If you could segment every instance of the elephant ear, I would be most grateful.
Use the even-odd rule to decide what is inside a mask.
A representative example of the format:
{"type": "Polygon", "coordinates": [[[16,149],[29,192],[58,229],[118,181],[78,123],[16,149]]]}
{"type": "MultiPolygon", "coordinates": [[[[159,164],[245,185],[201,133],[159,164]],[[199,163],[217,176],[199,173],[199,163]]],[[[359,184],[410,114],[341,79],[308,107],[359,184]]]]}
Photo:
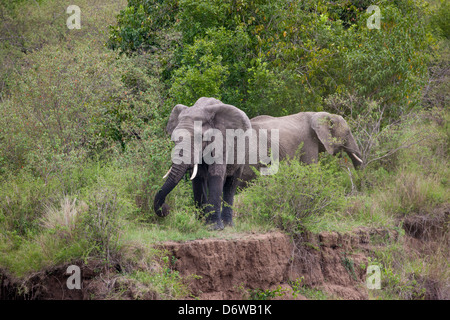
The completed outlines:
{"type": "Polygon", "coordinates": [[[211,116],[211,120],[213,124],[216,128],[220,127],[226,129],[241,129],[244,131],[251,129],[251,124],[249,119],[247,115],[243,111],[232,105],[225,104],[221,103],[215,104],[210,104],[204,107],[211,116]]]}
{"type": "Polygon", "coordinates": [[[166,132],[170,135],[172,134],[173,130],[177,127],[179,120],[178,121],[179,115],[183,110],[189,109],[188,108],[188,107],[184,105],[180,104],[177,104],[173,109],[169,118],[166,128],[166,132]]]}
{"type": "Polygon", "coordinates": [[[311,128],[315,131],[317,136],[320,141],[324,146],[326,150],[329,154],[334,155],[337,151],[333,141],[334,139],[331,132],[331,126],[333,125],[333,121],[329,113],[323,112],[318,112],[311,117],[311,128]]]}

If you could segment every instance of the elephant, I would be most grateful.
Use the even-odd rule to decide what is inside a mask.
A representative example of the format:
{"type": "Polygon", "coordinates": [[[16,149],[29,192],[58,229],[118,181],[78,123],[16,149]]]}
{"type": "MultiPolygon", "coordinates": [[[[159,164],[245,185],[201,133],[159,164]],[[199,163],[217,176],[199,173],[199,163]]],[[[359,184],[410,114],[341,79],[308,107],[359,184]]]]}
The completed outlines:
{"type": "Polygon", "coordinates": [[[214,159],[225,159],[226,142],[222,142],[219,137],[224,138],[229,129],[248,131],[252,125],[246,114],[235,106],[225,104],[218,100],[213,98],[202,97],[196,101],[194,105],[190,107],[178,103],[173,109],[169,118],[166,128],[167,133],[171,135],[175,143],[172,153],[172,163],[171,167],[165,176],[166,180],[154,197],[154,210],[157,215],[162,217],[168,215],[170,211],[169,207],[165,202],[166,197],[180,181],[187,171],[192,172],[191,178],[195,205],[203,210],[200,218],[205,218],[206,224],[213,230],[222,230],[226,226],[233,226],[232,213],[233,200],[244,166],[237,161],[211,161],[211,157],[206,158],[205,153],[208,143],[212,138],[211,132],[215,133],[214,138],[217,149],[214,149],[214,159]],[[201,151],[198,142],[200,141],[201,151]]]}
{"type": "MultiPolygon", "coordinates": [[[[341,151],[345,151],[350,158],[354,167],[357,168],[363,163],[361,153],[348,125],[342,116],[325,112],[301,112],[296,114],[280,117],[274,117],[266,115],[262,115],[251,119],[251,128],[257,132],[262,129],[266,129],[270,138],[271,130],[278,129],[278,159],[282,160],[288,157],[291,159],[295,157],[300,146],[302,146],[300,153],[300,161],[309,164],[317,161],[319,152],[327,152],[332,155],[336,155],[341,151]]],[[[260,169],[266,165],[259,160],[256,164],[246,164],[239,185],[240,188],[245,188],[249,182],[257,176],[252,168],[260,169]]],[[[249,153],[256,152],[255,147],[250,146],[249,153]]],[[[266,141],[272,141],[269,137],[266,141]]]]}

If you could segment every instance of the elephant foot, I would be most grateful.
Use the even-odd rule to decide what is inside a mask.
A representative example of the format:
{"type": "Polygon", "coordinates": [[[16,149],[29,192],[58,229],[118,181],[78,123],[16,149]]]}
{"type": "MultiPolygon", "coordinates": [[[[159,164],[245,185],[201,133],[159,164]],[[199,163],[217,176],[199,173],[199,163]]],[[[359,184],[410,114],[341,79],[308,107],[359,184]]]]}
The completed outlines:
{"type": "Polygon", "coordinates": [[[219,221],[215,222],[209,222],[208,225],[208,230],[211,231],[222,230],[224,229],[224,225],[220,219],[219,221]]]}
{"type": "Polygon", "coordinates": [[[223,225],[224,223],[225,227],[234,227],[233,218],[232,219],[232,214],[231,210],[225,210],[227,209],[223,210],[221,215],[222,217],[223,225]]]}
{"type": "Polygon", "coordinates": [[[227,220],[229,219],[225,220],[224,218],[223,223],[225,227],[234,227],[234,224],[232,220],[227,220]]]}
{"type": "Polygon", "coordinates": [[[222,230],[224,229],[224,225],[222,221],[220,212],[211,212],[206,214],[206,223],[208,227],[208,230],[222,230]]]}

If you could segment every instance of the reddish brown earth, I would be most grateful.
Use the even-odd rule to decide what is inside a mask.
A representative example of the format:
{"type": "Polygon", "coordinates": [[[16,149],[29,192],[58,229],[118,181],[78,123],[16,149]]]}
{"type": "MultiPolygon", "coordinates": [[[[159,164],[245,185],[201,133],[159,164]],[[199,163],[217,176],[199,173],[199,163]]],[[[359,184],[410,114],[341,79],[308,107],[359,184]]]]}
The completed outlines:
{"type": "MultiPolygon", "coordinates": [[[[190,287],[194,295],[202,299],[244,299],[249,290],[262,289],[270,289],[275,290],[279,286],[287,292],[281,298],[290,299],[294,298],[288,284],[303,277],[302,284],[321,289],[331,297],[346,299],[368,299],[368,294],[365,288],[365,278],[367,262],[367,255],[370,250],[369,240],[375,236],[396,241],[397,233],[384,230],[361,229],[349,234],[341,234],[334,232],[324,232],[316,236],[310,235],[297,243],[293,242],[289,236],[278,232],[263,234],[248,235],[236,240],[219,240],[215,239],[197,240],[181,243],[165,243],[164,246],[176,260],[175,267],[183,275],[195,274],[200,278],[190,281],[190,287]]],[[[300,294],[296,299],[305,299],[300,294]]]]}
{"type": "MultiPolygon", "coordinates": [[[[301,283],[322,290],[331,298],[352,299],[368,299],[368,294],[365,285],[365,276],[368,256],[374,245],[370,240],[378,239],[397,241],[397,232],[373,229],[360,229],[351,233],[345,234],[323,232],[318,235],[308,234],[294,243],[290,237],[280,232],[244,235],[235,239],[208,239],[180,242],[168,242],[161,245],[168,253],[174,263],[173,267],[183,276],[190,279],[189,285],[193,296],[203,299],[244,299],[249,297],[249,291],[259,289],[282,290],[283,294],[276,299],[306,299],[302,295],[294,294],[289,283],[301,279],[301,283]]],[[[82,278],[82,290],[68,290],[66,283],[68,276],[66,272],[68,265],[59,266],[48,271],[36,273],[20,283],[12,281],[5,273],[0,272],[0,299],[113,299],[117,297],[124,299],[158,299],[157,294],[140,289],[139,284],[116,276],[117,272],[115,268],[107,267],[99,261],[91,261],[87,264],[80,262],[82,278]],[[120,291],[120,296],[114,294],[120,291]]]]}
{"type": "MultiPolygon", "coordinates": [[[[447,207],[432,218],[427,215],[415,215],[405,219],[402,224],[406,234],[399,239],[397,231],[382,229],[360,228],[349,233],[325,232],[319,234],[303,233],[302,238],[294,241],[287,235],[280,232],[257,234],[235,235],[233,239],[207,239],[179,242],[168,242],[160,244],[173,263],[172,267],[180,273],[187,280],[193,297],[201,299],[248,299],[251,291],[266,290],[282,292],[276,299],[307,299],[293,290],[292,284],[301,279],[301,284],[320,290],[332,299],[369,299],[368,290],[365,283],[368,260],[374,250],[394,242],[401,242],[406,252],[410,251],[412,256],[419,254],[431,257],[437,248],[445,247],[445,243],[450,244],[448,229],[450,218],[450,211],[447,207]]],[[[121,266],[106,266],[103,262],[91,260],[87,263],[81,261],[63,265],[31,275],[27,279],[16,280],[0,269],[0,300],[11,299],[71,299],[75,300],[98,299],[159,299],[159,296],[138,282],[120,276],[121,266]],[[66,271],[70,264],[81,266],[82,290],[68,290],[66,282],[69,276],[66,271]]],[[[424,279],[427,292],[426,299],[450,299],[450,288],[448,284],[435,283],[430,279],[424,279]]]]}

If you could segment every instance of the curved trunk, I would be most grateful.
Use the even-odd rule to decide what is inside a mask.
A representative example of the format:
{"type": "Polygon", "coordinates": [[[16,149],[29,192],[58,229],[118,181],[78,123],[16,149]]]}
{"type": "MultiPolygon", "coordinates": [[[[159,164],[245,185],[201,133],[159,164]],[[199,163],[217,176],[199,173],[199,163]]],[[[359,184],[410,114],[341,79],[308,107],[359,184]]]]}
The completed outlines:
{"type": "Polygon", "coordinates": [[[170,212],[169,211],[169,206],[165,203],[165,199],[168,194],[172,191],[182,178],[186,172],[189,166],[185,164],[178,164],[180,165],[173,164],[168,177],[164,184],[155,196],[154,201],[154,210],[157,215],[161,217],[167,216],[170,212]]]}
{"type": "MultiPolygon", "coordinates": [[[[173,132],[172,136],[175,134],[176,145],[173,151],[178,156],[180,156],[179,160],[184,161],[180,164],[173,164],[167,175],[166,173],[167,179],[164,184],[155,196],[154,201],[154,210],[157,215],[163,217],[169,215],[169,207],[165,202],[166,197],[176,186],[182,178],[188,169],[193,167],[194,161],[194,136],[195,138],[194,124],[186,120],[184,120],[179,122],[179,123],[175,130],[181,130],[177,133],[173,132]],[[181,141],[177,141],[181,138],[181,141]],[[186,151],[189,154],[185,154],[186,151]]],[[[199,157],[201,157],[201,150],[197,150],[200,153],[199,157]]],[[[200,133],[200,144],[201,142],[201,131],[200,133]]],[[[191,180],[195,177],[194,173],[191,180]]],[[[172,153],[172,161],[174,155],[172,153]]],[[[197,169],[194,169],[195,174],[197,169]]]]}
{"type": "Polygon", "coordinates": [[[350,133],[350,137],[347,140],[346,144],[344,147],[344,149],[350,158],[356,170],[358,168],[363,164],[362,160],[362,156],[357,144],[353,136],[350,133]]]}

